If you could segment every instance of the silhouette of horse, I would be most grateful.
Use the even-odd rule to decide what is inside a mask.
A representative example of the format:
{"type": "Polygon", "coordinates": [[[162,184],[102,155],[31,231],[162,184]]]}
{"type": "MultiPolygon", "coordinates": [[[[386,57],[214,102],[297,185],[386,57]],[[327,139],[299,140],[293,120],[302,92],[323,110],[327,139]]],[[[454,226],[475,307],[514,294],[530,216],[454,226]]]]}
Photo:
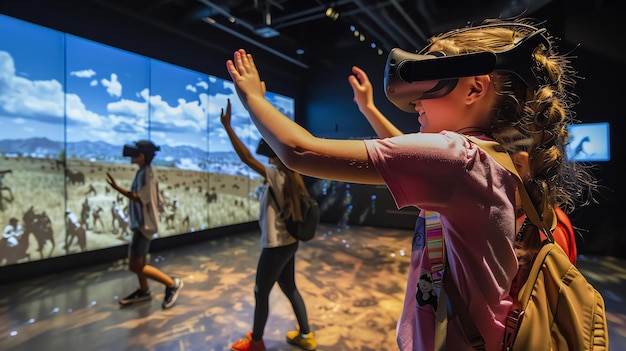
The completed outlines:
{"type": "Polygon", "coordinates": [[[217,201],[217,193],[213,192],[206,192],[205,195],[205,197],[207,201],[207,203],[212,203],[217,201]]]}
{"type": "Polygon", "coordinates": [[[70,184],[74,185],[75,184],[84,184],[85,182],[85,177],[83,173],[79,171],[74,171],[70,168],[66,168],[65,173],[68,180],[70,184]]]}
{"type": "Polygon", "coordinates": [[[24,251],[27,251],[28,245],[28,241],[30,234],[33,234],[37,240],[38,244],[37,250],[40,253],[41,259],[44,259],[43,249],[47,241],[51,242],[52,246],[48,255],[48,259],[52,255],[55,245],[51,220],[45,212],[39,213],[36,214],[32,205],[23,215],[23,223],[24,233],[21,239],[26,247],[24,251]]]}

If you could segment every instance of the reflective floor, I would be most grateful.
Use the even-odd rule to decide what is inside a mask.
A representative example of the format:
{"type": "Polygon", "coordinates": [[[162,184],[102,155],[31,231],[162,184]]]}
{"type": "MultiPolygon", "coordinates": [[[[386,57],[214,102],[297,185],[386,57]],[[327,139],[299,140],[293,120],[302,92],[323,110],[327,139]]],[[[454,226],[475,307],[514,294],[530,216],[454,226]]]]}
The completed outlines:
{"type": "MultiPolygon", "coordinates": [[[[56,275],[38,278],[13,285],[0,285],[0,350],[229,350],[229,345],[250,330],[254,305],[253,291],[256,263],[259,254],[259,232],[253,231],[151,254],[152,263],[164,271],[184,280],[185,284],[175,307],[162,311],[163,288],[152,282],[153,300],[120,309],[117,299],[131,292],[137,285],[134,276],[127,271],[123,260],[56,275]]],[[[323,223],[314,241],[301,244],[297,257],[297,284],[306,302],[311,326],[316,335],[319,350],[351,350],[374,351],[397,350],[395,342],[395,325],[402,306],[410,250],[411,232],[406,230],[365,227],[339,228],[323,223]]],[[[612,350],[626,350],[626,308],[623,301],[626,297],[626,261],[610,258],[579,257],[578,267],[603,294],[606,301],[612,350]]],[[[284,334],[295,327],[295,318],[288,301],[276,285],[270,297],[270,314],[264,336],[267,350],[298,350],[284,342],[284,334]]]]}

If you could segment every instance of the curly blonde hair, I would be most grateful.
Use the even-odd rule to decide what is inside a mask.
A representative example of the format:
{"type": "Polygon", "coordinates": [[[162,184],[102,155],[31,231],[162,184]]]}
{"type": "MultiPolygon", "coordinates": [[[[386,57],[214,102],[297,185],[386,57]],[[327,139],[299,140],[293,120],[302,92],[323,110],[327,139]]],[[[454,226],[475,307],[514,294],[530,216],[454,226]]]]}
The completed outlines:
{"type": "Polygon", "coordinates": [[[530,19],[486,20],[482,24],[454,30],[431,38],[427,50],[432,51],[438,50],[454,55],[484,51],[497,53],[509,50],[525,38],[542,30],[543,41],[536,46],[532,54],[531,67],[523,67],[531,70],[539,84],[535,87],[527,85],[514,71],[496,70],[490,74],[498,97],[492,112],[491,130],[493,137],[511,153],[526,151],[529,155],[530,177],[524,184],[540,214],[548,206],[552,207],[559,206],[570,213],[577,205],[583,205],[593,202],[597,183],[586,165],[568,161],[565,152],[569,142],[568,125],[576,122],[573,107],[578,99],[573,92],[576,76],[568,57],[557,53],[556,39],[548,34],[542,24],[530,19]]]}

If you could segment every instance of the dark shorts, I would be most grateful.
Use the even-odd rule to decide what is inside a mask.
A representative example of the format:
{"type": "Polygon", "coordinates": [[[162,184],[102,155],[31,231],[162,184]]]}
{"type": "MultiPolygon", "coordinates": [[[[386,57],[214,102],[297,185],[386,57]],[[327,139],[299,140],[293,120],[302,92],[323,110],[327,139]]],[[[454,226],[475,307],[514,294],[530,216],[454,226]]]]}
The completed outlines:
{"type": "Polygon", "coordinates": [[[139,230],[133,230],[133,234],[131,242],[129,246],[128,253],[129,257],[136,257],[147,256],[149,251],[150,244],[150,240],[145,237],[139,230]]]}

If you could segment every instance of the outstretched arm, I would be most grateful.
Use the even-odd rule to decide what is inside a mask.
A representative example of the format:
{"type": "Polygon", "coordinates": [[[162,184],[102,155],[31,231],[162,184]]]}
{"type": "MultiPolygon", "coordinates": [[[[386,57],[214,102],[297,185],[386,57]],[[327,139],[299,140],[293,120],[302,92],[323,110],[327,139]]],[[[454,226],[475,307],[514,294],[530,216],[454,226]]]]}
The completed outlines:
{"type": "Polygon", "coordinates": [[[239,97],[252,119],[264,138],[286,166],[291,169],[305,175],[325,179],[368,184],[383,184],[382,180],[375,168],[370,163],[364,141],[354,140],[336,140],[317,138],[272,106],[264,97],[262,85],[257,68],[251,55],[240,49],[234,53],[234,60],[227,60],[227,69],[234,83],[239,97]]]}
{"type": "Polygon", "coordinates": [[[223,108],[221,111],[221,121],[234,148],[237,154],[242,161],[256,172],[265,178],[266,176],[265,168],[261,162],[254,158],[248,149],[236,134],[232,128],[231,123],[231,105],[230,100],[228,100],[225,114],[223,108]]]}
{"type": "Polygon", "coordinates": [[[372,86],[367,75],[363,70],[356,66],[352,66],[352,70],[354,74],[349,76],[348,80],[353,90],[355,103],[358,105],[360,111],[367,119],[377,134],[379,138],[386,138],[405,134],[397,129],[378,109],[374,103],[372,86]]]}

